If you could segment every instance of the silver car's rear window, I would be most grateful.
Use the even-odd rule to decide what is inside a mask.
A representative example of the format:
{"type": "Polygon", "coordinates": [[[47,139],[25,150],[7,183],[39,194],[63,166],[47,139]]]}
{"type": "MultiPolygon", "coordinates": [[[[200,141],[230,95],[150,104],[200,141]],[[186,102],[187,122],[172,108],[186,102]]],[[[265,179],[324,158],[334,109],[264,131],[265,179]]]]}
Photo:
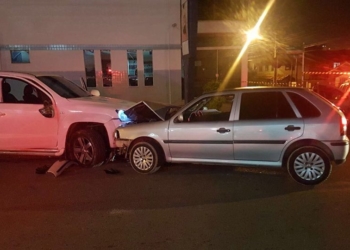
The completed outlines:
{"type": "Polygon", "coordinates": [[[287,93],[299,111],[303,118],[307,118],[318,117],[321,115],[320,111],[309,101],[300,95],[293,92],[287,92],[287,93]]]}

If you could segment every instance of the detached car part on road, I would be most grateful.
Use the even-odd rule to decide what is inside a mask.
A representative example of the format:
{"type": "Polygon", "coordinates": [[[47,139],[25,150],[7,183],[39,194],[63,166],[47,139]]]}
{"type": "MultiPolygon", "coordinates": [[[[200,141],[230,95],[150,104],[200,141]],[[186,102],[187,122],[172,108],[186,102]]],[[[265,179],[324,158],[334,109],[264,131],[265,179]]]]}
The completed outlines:
{"type": "Polygon", "coordinates": [[[106,97],[94,96],[76,84],[62,77],[58,76],[10,72],[0,72],[0,154],[27,155],[54,156],[62,156],[66,159],[74,161],[86,167],[96,166],[108,161],[115,153],[116,148],[114,134],[115,129],[122,123],[117,115],[119,111],[132,106],[136,103],[106,97]]]}
{"type": "Polygon", "coordinates": [[[165,162],[178,163],[192,163],[236,165],[274,167],[285,167],[292,178],[300,183],[311,185],[320,183],[328,178],[331,172],[333,164],[337,165],[345,162],[349,149],[349,141],[346,135],[347,123],[345,116],[335,105],[311,91],[303,88],[273,87],[247,87],[225,92],[206,94],[189,103],[178,111],[170,119],[163,119],[159,117],[157,121],[139,124],[127,124],[116,130],[116,144],[119,149],[120,154],[125,155],[133,169],[142,174],[155,173],[165,162]]]}

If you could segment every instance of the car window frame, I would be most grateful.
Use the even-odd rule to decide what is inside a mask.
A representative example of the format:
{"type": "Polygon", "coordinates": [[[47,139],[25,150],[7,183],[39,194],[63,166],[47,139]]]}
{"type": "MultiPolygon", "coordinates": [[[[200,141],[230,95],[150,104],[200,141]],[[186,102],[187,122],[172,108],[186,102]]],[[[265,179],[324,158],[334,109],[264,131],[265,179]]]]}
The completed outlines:
{"type": "MultiPolygon", "coordinates": [[[[206,106],[204,105],[208,103],[211,101],[206,101],[203,106],[203,103],[201,104],[202,101],[209,98],[211,99],[215,97],[232,96],[231,102],[232,102],[231,106],[231,110],[227,113],[229,113],[228,119],[224,121],[232,121],[234,116],[235,105],[236,99],[236,92],[229,92],[227,93],[214,93],[216,94],[202,96],[194,100],[190,103],[179,110],[177,114],[173,116],[174,118],[172,119],[173,123],[184,123],[193,124],[193,122],[186,121],[186,118],[184,114],[187,111],[193,109],[192,113],[206,106]]],[[[224,120],[205,120],[201,121],[196,121],[196,123],[199,122],[221,122],[224,120]]]]}

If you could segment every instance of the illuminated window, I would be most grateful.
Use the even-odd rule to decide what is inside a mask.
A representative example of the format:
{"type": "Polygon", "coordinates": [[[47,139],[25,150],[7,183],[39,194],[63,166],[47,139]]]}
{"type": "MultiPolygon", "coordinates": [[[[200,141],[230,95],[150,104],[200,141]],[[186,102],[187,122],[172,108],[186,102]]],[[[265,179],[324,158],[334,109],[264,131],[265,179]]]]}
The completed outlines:
{"type": "Polygon", "coordinates": [[[137,51],[135,50],[127,50],[128,71],[129,82],[129,86],[138,86],[138,81],[137,62],[137,51]]]}
{"type": "Polygon", "coordinates": [[[87,83],[87,87],[96,87],[96,78],[95,69],[94,54],[94,50],[85,50],[83,51],[84,55],[84,60],[86,76],[87,83]]]}
{"type": "Polygon", "coordinates": [[[144,72],[145,82],[145,86],[153,86],[153,61],[152,50],[144,50],[143,53],[144,72]]]}
{"type": "Polygon", "coordinates": [[[11,63],[30,63],[29,50],[12,50],[10,51],[11,55],[11,63]]]}
{"type": "Polygon", "coordinates": [[[111,87],[112,85],[112,76],[111,63],[110,50],[101,50],[101,62],[102,70],[103,86],[106,87],[111,87]]]}

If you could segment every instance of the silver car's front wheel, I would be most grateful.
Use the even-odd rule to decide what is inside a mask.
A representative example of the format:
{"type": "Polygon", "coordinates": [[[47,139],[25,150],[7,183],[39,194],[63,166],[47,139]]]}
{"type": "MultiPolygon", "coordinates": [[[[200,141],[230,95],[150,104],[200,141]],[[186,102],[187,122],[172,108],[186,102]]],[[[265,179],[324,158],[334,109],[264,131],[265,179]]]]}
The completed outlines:
{"type": "Polygon", "coordinates": [[[288,164],[287,168],[290,175],[297,181],[303,184],[310,185],[314,185],[322,182],[328,178],[331,172],[332,166],[329,157],[321,150],[315,147],[310,146],[297,149],[291,154],[288,160],[288,164]]]}
{"type": "Polygon", "coordinates": [[[129,161],[133,169],[139,173],[146,174],[153,173],[157,171],[160,167],[160,158],[159,153],[156,148],[151,143],[145,142],[139,142],[132,146],[129,156],[129,161]]]}

